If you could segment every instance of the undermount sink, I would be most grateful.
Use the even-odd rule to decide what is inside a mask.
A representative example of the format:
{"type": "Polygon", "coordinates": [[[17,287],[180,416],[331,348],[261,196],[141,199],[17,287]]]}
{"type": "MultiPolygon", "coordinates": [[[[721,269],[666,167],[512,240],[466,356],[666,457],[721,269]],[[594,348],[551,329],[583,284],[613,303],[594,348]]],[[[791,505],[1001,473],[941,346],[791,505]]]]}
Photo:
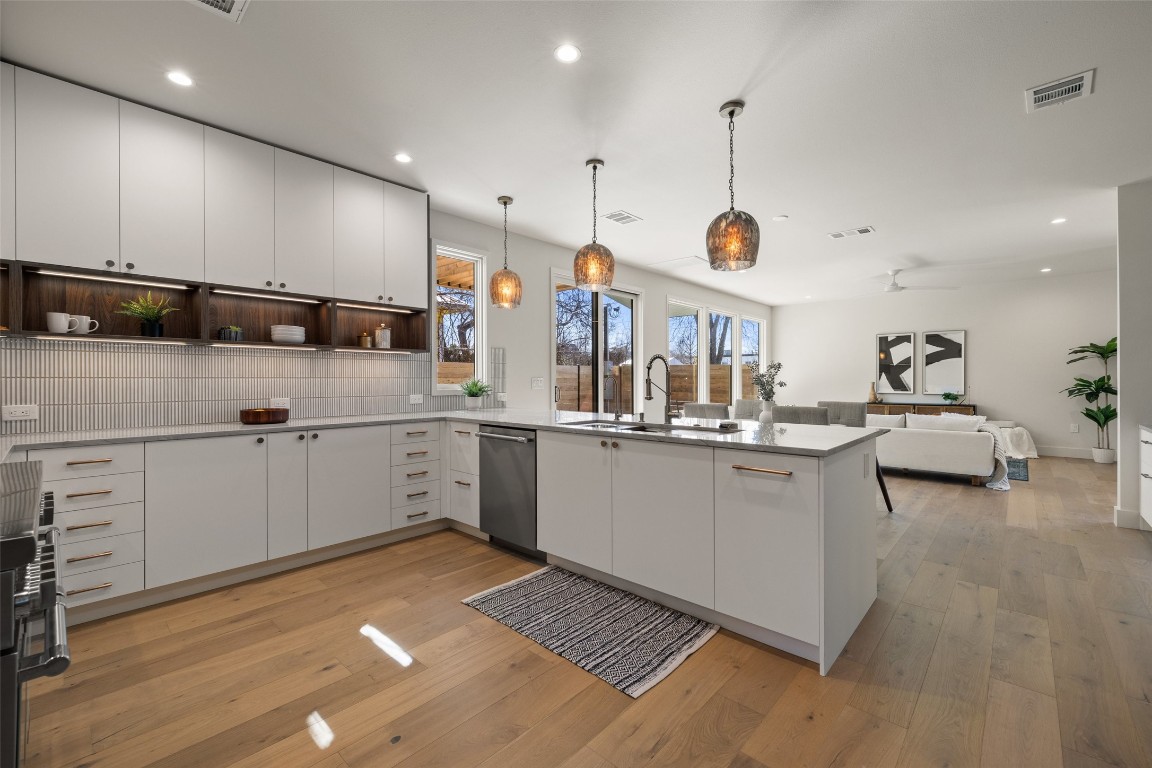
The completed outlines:
{"type": "Polygon", "coordinates": [[[700,425],[651,423],[623,422],[599,420],[590,420],[586,421],[566,422],[565,426],[573,426],[616,431],[637,432],[659,432],[663,433],[681,431],[703,432],[727,434],[743,431],[739,429],[725,429],[700,425]]]}

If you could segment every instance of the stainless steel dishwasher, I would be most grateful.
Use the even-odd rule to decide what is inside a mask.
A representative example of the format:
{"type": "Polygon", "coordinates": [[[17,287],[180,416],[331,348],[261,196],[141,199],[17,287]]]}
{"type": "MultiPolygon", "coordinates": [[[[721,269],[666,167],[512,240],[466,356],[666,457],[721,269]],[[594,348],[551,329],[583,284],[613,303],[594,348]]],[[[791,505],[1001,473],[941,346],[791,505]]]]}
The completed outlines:
{"type": "Polygon", "coordinates": [[[480,529],[490,535],[496,542],[537,555],[537,488],[535,431],[483,424],[477,434],[479,442],[480,485],[479,502],[480,529]]]}

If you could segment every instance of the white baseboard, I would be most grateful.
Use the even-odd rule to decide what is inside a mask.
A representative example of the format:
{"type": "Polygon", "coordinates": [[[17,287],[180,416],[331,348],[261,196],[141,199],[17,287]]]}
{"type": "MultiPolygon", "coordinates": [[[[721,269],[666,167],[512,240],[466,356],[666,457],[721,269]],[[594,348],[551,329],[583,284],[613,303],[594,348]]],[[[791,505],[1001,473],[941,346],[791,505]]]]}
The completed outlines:
{"type": "Polygon", "coordinates": [[[1118,527],[1140,530],[1147,530],[1147,526],[1143,524],[1138,510],[1125,510],[1116,505],[1114,508],[1114,524],[1118,527]]]}
{"type": "Polygon", "coordinates": [[[1045,456],[1069,458],[1086,459],[1090,460],[1093,458],[1091,449],[1059,446],[1037,446],[1037,451],[1040,456],[1045,456]]]}

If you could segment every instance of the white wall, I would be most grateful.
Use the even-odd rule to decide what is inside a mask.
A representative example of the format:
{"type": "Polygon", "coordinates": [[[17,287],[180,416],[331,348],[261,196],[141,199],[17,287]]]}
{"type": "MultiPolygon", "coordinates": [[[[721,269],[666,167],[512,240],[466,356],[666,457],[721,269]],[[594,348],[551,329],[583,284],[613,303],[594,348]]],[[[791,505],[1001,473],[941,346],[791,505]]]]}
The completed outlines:
{"type": "MultiPolygon", "coordinates": [[[[1087,342],[1104,342],[1116,334],[1116,274],[1110,271],[1066,276],[1051,274],[1028,280],[949,291],[908,291],[841,301],[776,307],[773,311],[773,347],[775,359],[785,363],[780,377],[789,385],[778,393],[777,403],[813,405],[818,400],[865,400],[875,375],[875,334],[906,331],[916,331],[916,391],[922,390],[923,375],[919,363],[923,331],[965,330],[967,347],[966,376],[970,402],[991,420],[1014,420],[1028,428],[1042,454],[1090,458],[1097,429],[1080,414],[1082,400],[1070,400],[1059,391],[1070,384],[1073,375],[1100,376],[1099,365],[1085,362],[1067,366],[1067,349],[1087,342]],[[1070,433],[1071,423],[1079,425],[1079,434],[1070,433]]],[[[938,395],[885,396],[885,400],[940,403],[938,395]]]]}
{"type": "MultiPolygon", "coordinates": [[[[531,377],[543,377],[546,383],[551,379],[551,318],[552,268],[561,269],[571,274],[574,250],[510,233],[509,238],[509,266],[523,281],[523,298],[521,306],[515,310],[489,309],[487,346],[505,347],[509,408],[549,409],[553,406],[551,386],[544,390],[533,390],[530,386],[531,377]]],[[[771,337],[771,310],[766,305],[742,299],[645,270],[628,267],[617,261],[615,283],[621,287],[636,287],[643,291],[643,324],[637,361],[645,360],[655,353],[667,353],[666,303],[669,296],[765,320],[766,343],[771,337]]],[[[487,254],[487,275],[499,268],[503,257],[503,230],[433,210],[431,214],[430,233],[433,240],[487,254]]],[[[663,397],[656,391],[656,399],[644,406],[648,414],[662,413],[663,397]]],[[[611,247],[611,235],[601,230],[601,242],[611,247]]],[[[731,274],[734,284],[740,280],[739,274],[731,274]]],[[[487,302],[486,281],[483,290],[487,302]]],[[[664,372],[657,366],[661,379],[664,372]]]]}
{"type": "Polygon", "coordinates": [[[1118,450],[1118,494],[1116,524],[1137,528],[1140,486],[1138,424],[1152,425],[1152,355],[1147,348],[1152,329],[1152,189],[1152,179],[1118,188],[1118,310],[1119,344],[1117,386],[1119,392],[1116,446],[1118,450]]]}

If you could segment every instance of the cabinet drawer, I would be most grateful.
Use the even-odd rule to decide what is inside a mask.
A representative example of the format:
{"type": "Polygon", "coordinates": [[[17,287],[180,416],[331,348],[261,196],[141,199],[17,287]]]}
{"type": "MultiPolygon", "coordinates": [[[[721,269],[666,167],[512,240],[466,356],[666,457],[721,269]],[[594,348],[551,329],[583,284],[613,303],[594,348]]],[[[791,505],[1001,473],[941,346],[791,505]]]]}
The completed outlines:
{"type": "Polygon", "coordinates": [[[438,422],[427,422],[423,423],[391,425],[391,445],[397,445],[439,440],[440,434],[440,426],[438,422]]]}
{"type": "Polygon", "coordinates": [[[1139,431],[1140,468],[1141,473],[1152,475],[1152,432],[1142,429],[1139,431]]]}
{"type": "Polygon", "coordinates": [[[438,460],[440,456],[440,446],[438,441],[429,441],[425,442],[407,443],[398,446],[391,451],[391,466],[400,466],[408,464],[438,460]]]}
{"type": "Polygon", "coordinates": [[[61,532],[61,542],[66,545],[72,543],[136,532],[144,530],[145,520],[145,506],[142,501],[126,504],[92,509],[74,510],[63,512],[57,511],[54,524],[61,532]]]}
{"type": "Polygon", "coordinates": [[[476,435],[478,425],[462,423],[449,423],[448,428],[448,439],[451,470],[475,475],[479,473],[478,445],[479,441],[476,435]]]}
{"type": "Polygon", "coordinates": [[[391,491],[391,508],[439,499],[441,483],[437,480],[395,487],[391,491]]]}
{"type": "Polygon", "coordinates": [[[391,468],[391,487],[396,487],[440,479],[441,475],[441,464],[439,460],[403,465],[391,468]]]}
{"type": "Polygon", "coordinates": [[[135,592],[144,589],[144,563],[141,561],[92,571],[65,577],[63,583],[66,604],[70,607],[81,605],[135,592]]]}
{"type": "Polygon", "coordinates": [[[392,509],[392,530],[441,518],[441,503],[438,499],[419,504],[409,505],[392,509]]]}
{"type": "Polygon", "coordinates": [[[60,563],[61,573],[66,577],[72,575],[143,561],[145,557],[145,549],[144,532],[126,534],[65,544],[61,548],[60,563]]]}
{"type": "Polygon", "coordinates": [[[44,491],[53,491],[55,510],[57,514],[75,509],[87,509],[144,501],[144,472],[132,473],[53,481],[43,483],[44,491]]]}
{"type": "Polygon", "coordinates": [[[43,481],[49,481],[133,472],[144,471],[144,452],[143,443],[122,444],[29,450],[29,460],[43,461],[43,481]]]}

